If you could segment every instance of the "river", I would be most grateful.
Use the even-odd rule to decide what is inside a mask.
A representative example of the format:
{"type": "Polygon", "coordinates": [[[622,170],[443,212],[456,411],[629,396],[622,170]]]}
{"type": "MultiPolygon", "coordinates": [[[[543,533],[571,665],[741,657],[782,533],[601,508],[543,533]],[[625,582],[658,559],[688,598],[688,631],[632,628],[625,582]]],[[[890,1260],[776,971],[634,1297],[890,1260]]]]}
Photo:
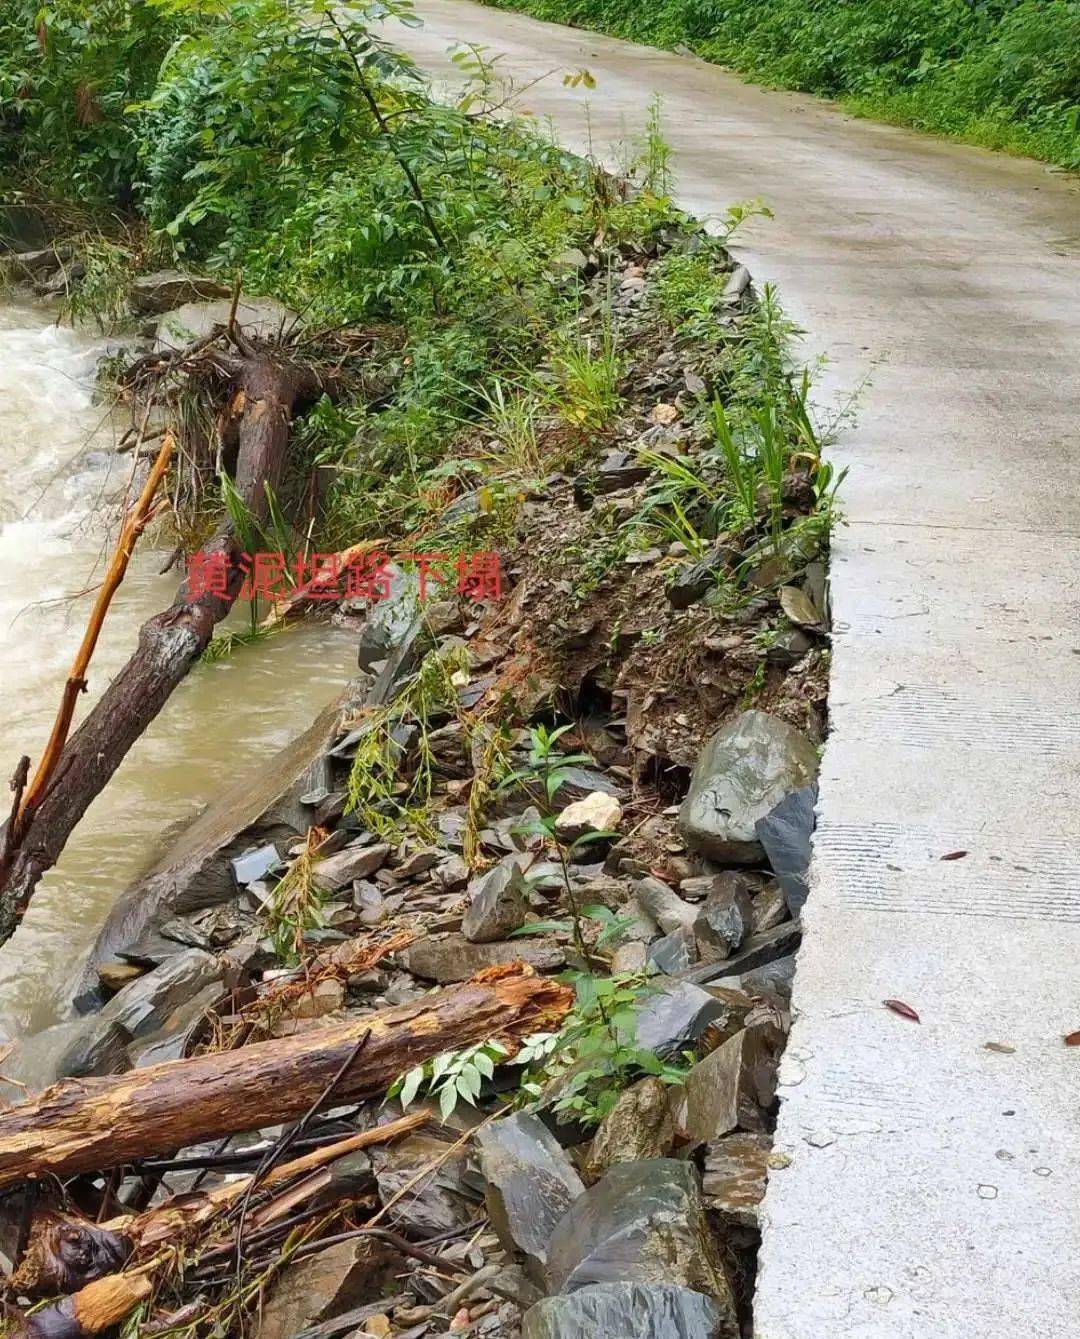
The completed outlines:
{"type": "MultiPolygon", "coordinates": [[[[171,827],[198,812],[219,784],[258,764],[305,727],[347,679],[355,654],[353,639],[324,624],[305,624],[191,672],[74,832],[58,866],[43,879],[17,933],[0,951],[0,1037],[36,1032],[64,1016],[69,985],[113,900],[160,852],[171,827]]],[[[41,306],[0,306],[0,802],[6,812],[7,782],[22,752],[36,762],[50,728],[66,675],[84,628],[90,602],[86,592],[100,579],[116,517],[115,501],[130,470],[130,456],[115,454],[115,441],[125,425],[93,400],[93,372],[102,341],[55,323],[54,314],[41,306]]],[[[133,650],[139,624],[172,600],[178,575],[159,575],[166,551],[146,536],[109,613],[90,671],[89,694],[82,699],[77,721],[133,650]]]]}

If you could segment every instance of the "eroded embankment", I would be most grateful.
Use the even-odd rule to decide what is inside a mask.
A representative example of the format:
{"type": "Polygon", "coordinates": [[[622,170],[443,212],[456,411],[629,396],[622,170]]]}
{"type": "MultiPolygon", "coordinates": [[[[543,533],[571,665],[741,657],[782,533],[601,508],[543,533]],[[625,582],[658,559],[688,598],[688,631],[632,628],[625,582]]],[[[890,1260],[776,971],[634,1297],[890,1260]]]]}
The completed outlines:
{"type": "Polygon", "coordinates": [[[376,599],[341,598],[334,619],[358,637],[361,674],[348,699],[266,769],[262,792],[222,796],[109,917],[93,961],[105,1008],[27,1044],[36,1074],[125,1075],[88,1092],[68,1086],[0,1123],[0,1148],[38,1149],[24,1173],[80,1172],[66,1202],[115,1219],[109,1243],[85,1222],[73,1229],[93,1263],[56,1272],[56,1221],[46,1219],[14,1285],[22,1296],[67,1292],[85,1333],[100,1301],[91,1278],[106,1273],[113,1316],[145,1300],[138,1266],[149,1264],[158,1289],[144,1319],[215,1314],[230,1334],[241,1309],[263,1298],[259,1335],[335,1334],[363,1322],[373,1334],[561,1334],[748,1334],[757,1233],[802,905],[827,678],[824,552],[833,497],[802,384],[786,366],[786,325],[775,301],[692,223],[677,220],[647,243],[624,238],[566,256],[583,298],[527,391],[508,382],[498,412],[463,427],[446,461],[459,463],[423,540],[395,545],[376,599]],[[235,1201],[224,1175],[338,1143],[349,1164],[288,1191],[254,1193],[237,1260],[235,1201]],[[159,1241],[183,1221],[191,1243],[186,1273],[160,1257],[159,1241]],[[387,1147],[357,1154],[373,1124],[416,1111],[425,1128],[386,1127],[387,1147]],[[124,1119],[122,1148],[91,1115],[145,1093],[124,1119]],[[310,1110],[294,1146],[267,1127],[310,1110]],[[256,1148],[204,1142],[244,1129],[263,1130],[256,1148]],[[380,1083],[399,1072],[387,1103],[369,1093],[377,1049],[380,1083]],[[170,1198],[197,1173],[202,1194],[183,1208],[170,1198]],[[565,984],[516,979],[511,962],[565,984]],[[104,1192],[91,1173],[125,1162],[104,1192]],[[432,555],[465,555],[452,578],[432,555]],[[151,1068],[187,1055],[191,1070],[151,1068]]]}

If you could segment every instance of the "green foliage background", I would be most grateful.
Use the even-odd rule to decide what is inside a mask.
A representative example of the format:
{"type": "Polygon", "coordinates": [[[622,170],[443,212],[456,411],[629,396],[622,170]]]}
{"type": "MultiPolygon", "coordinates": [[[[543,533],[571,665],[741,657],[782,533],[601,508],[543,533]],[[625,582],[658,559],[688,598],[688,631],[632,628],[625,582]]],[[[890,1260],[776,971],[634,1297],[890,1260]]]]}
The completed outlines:
{"type": "Polygon", "coordinates": [[[1080,0],[660,0],[644,5],[627,0],[484,0],[497,7],[527,11],[541,18],[597,29],[658,46],[687,45],[702,56],[765,82],[840,98],[854,111],[1080,169],[1080,0]]]}

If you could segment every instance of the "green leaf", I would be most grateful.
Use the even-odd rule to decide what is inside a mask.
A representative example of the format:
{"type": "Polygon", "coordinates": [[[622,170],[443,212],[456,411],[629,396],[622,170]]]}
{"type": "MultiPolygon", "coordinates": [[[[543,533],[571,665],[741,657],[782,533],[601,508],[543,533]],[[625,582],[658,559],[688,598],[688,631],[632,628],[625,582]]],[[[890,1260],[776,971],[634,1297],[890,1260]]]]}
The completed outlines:
{"type": "Polygon", "coordinates": [[[424,1078],[423,1066],[416,1066],[405,1075],[400,1091],[400,1098],[403,1108],[407,1107],[413,1102],[417,1095],[424,1078]]]}

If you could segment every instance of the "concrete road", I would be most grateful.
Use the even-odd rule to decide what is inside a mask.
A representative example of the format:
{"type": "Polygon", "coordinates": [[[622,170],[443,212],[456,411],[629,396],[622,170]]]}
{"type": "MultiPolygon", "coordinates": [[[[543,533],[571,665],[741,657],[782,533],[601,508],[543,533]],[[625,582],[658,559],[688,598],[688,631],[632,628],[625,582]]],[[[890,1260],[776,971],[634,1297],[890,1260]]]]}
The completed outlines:
{"type": "Polygon", "coordinates": [[[757,90],[707,64],[450,0],[418,0],[425,27],[399,39],[430,70],[445,73],[450,42],[486,44],[520,83],[556,71],[523,94],[523,106],[552,121],[566,146],[600,151],[641,130],[653,91],[662,94],[665,132],[676,151],[677,196],[693,212],[719,214],[733,201],[762,196],[776,216],[742,234],[740,250],[758,280],[776,281],[788,308],[830,358],[828,393],[838,395],[871,373],[854,424],[833,453],[851,472],[845,489],[847,525],[834,539],[833,730],[825,753],[813,892],[795,994],[797,1020],[784,1066],[778,1150],[791,1164],[771,1174],[757,1303],[758,1339],[1064,1339],[1080,1334],[1080,1051],[1062,1043],[1080,1024],[1080,507],[1077,462],[1080,401],[1080,184],[1046,167],[855,120],[812,98],[757,90]],[[561,73],[588,67],[595,90],[564,88],[561,73]],[[883,1008],[886,997],[907,1001],[922,1017],[916,1025],[883,1008]]]}

